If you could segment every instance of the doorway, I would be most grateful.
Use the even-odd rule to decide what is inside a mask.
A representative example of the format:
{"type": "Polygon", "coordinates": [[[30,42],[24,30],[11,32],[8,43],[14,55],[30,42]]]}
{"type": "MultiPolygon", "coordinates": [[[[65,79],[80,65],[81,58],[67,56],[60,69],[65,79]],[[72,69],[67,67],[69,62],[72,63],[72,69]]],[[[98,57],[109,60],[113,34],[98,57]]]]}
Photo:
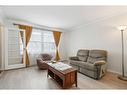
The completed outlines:
{"type": "Polygon", "coordinates": [[[6,43],[5,48],[6,46],[5,54],[5,58],[6,56],[5,61],[5,70],[12,69],[21,68],[26,67],[25,61],[26,59],[25,60],[26,56],[26,47],[25,34],[25,30],[17,29],[16,29],[11,28],[7,29],[6,39],[6,43]]]}

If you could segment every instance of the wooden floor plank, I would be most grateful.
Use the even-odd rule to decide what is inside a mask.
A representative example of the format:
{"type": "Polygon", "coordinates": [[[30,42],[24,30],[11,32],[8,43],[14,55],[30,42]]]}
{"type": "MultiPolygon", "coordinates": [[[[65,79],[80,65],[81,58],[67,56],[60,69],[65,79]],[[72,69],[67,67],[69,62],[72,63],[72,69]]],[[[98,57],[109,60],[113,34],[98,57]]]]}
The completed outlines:
{"type": "MultiPolygon", "coordinates": [[[[45,70],[38,70],[38,69],[35,65],[34,67],[30,67],[21,69],[5,71],[0,78],[0,89],[62,89],[53,79],[49,77],[48,79],[47,76],[47,71],[45,70]]],[[[82,74],[78,73],[78,86],[77,88],[74,86],[71,88],[70,89],[127,89],[127,81],[123,81],[118,79],[117,76],[117,74],[112,73],[108,72],[101,80],[95,80],[86,76],[82,74]]]]}

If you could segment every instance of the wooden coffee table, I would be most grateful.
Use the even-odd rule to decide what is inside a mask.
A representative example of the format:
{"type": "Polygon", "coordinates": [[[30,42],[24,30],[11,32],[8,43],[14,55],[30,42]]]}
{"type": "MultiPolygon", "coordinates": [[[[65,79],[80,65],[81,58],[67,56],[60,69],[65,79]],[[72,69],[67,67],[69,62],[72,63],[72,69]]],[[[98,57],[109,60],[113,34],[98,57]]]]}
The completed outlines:
{"type": "MultiPolygon", "coordinates": [[[[61,88],[70,88],[74,83],[77,88],[77,69],[73,68],[74,67],[64,70],[59,70],[55,68],[50,65],[48,65],[48,71],[47,76],[50,76],[51,77],[58,83],[63,87],[61,88]]],[[[57,64],[56,62],[55,64],[57,64]]]]}

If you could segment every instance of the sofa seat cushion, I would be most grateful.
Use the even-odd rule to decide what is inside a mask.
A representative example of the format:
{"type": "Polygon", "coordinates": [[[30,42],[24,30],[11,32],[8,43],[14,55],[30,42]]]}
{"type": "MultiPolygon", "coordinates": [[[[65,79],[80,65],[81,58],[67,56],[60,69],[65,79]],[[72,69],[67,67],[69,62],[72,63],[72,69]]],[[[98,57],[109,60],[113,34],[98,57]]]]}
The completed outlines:
{"type": "Polygon", "coordinates": [[[73,65],[79,66],[79,62],[80,63],[83,61],[78,61],[72,60],[71,59],[70,64],[73,65]]]}
{"type": "Polygon", "coordinates": [[[87,62],[80,62],[79,65],[80,67],[88,70],[97,71],[97,69],[95,65],[87,62]]]}
{"type": "Polygon", "coordinates": [[[92,64],[96,62],[97,61],[105,61],[105,58],[96,58],[88,57],[87,61],[88,63],[92,63],[92,64]]]}

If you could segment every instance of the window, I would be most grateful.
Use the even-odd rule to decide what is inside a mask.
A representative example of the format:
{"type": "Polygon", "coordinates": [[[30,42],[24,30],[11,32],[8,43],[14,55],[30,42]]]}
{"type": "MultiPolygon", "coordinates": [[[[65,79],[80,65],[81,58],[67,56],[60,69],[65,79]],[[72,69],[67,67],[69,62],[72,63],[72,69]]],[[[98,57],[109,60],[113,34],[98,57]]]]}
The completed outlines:
{"type": "Polygon", "coordinates": [[[29,44],[28,52],[31,54],[34,54],[47,53],[55,54],[55,49],[56,51],[55,47],[56,49],[53,35],[53,33],[49,31],[44,31],[37,29],[33,29],[31,37],[29,44]]]}
{"type": "Polygon", "coordinates": [[[52,32],[46,32],[44,33],[43,34],[43,40],[42,40],[44,44],[43,45],[43,52],[55,52],[55,44],[53,34],[52,32]]]}

